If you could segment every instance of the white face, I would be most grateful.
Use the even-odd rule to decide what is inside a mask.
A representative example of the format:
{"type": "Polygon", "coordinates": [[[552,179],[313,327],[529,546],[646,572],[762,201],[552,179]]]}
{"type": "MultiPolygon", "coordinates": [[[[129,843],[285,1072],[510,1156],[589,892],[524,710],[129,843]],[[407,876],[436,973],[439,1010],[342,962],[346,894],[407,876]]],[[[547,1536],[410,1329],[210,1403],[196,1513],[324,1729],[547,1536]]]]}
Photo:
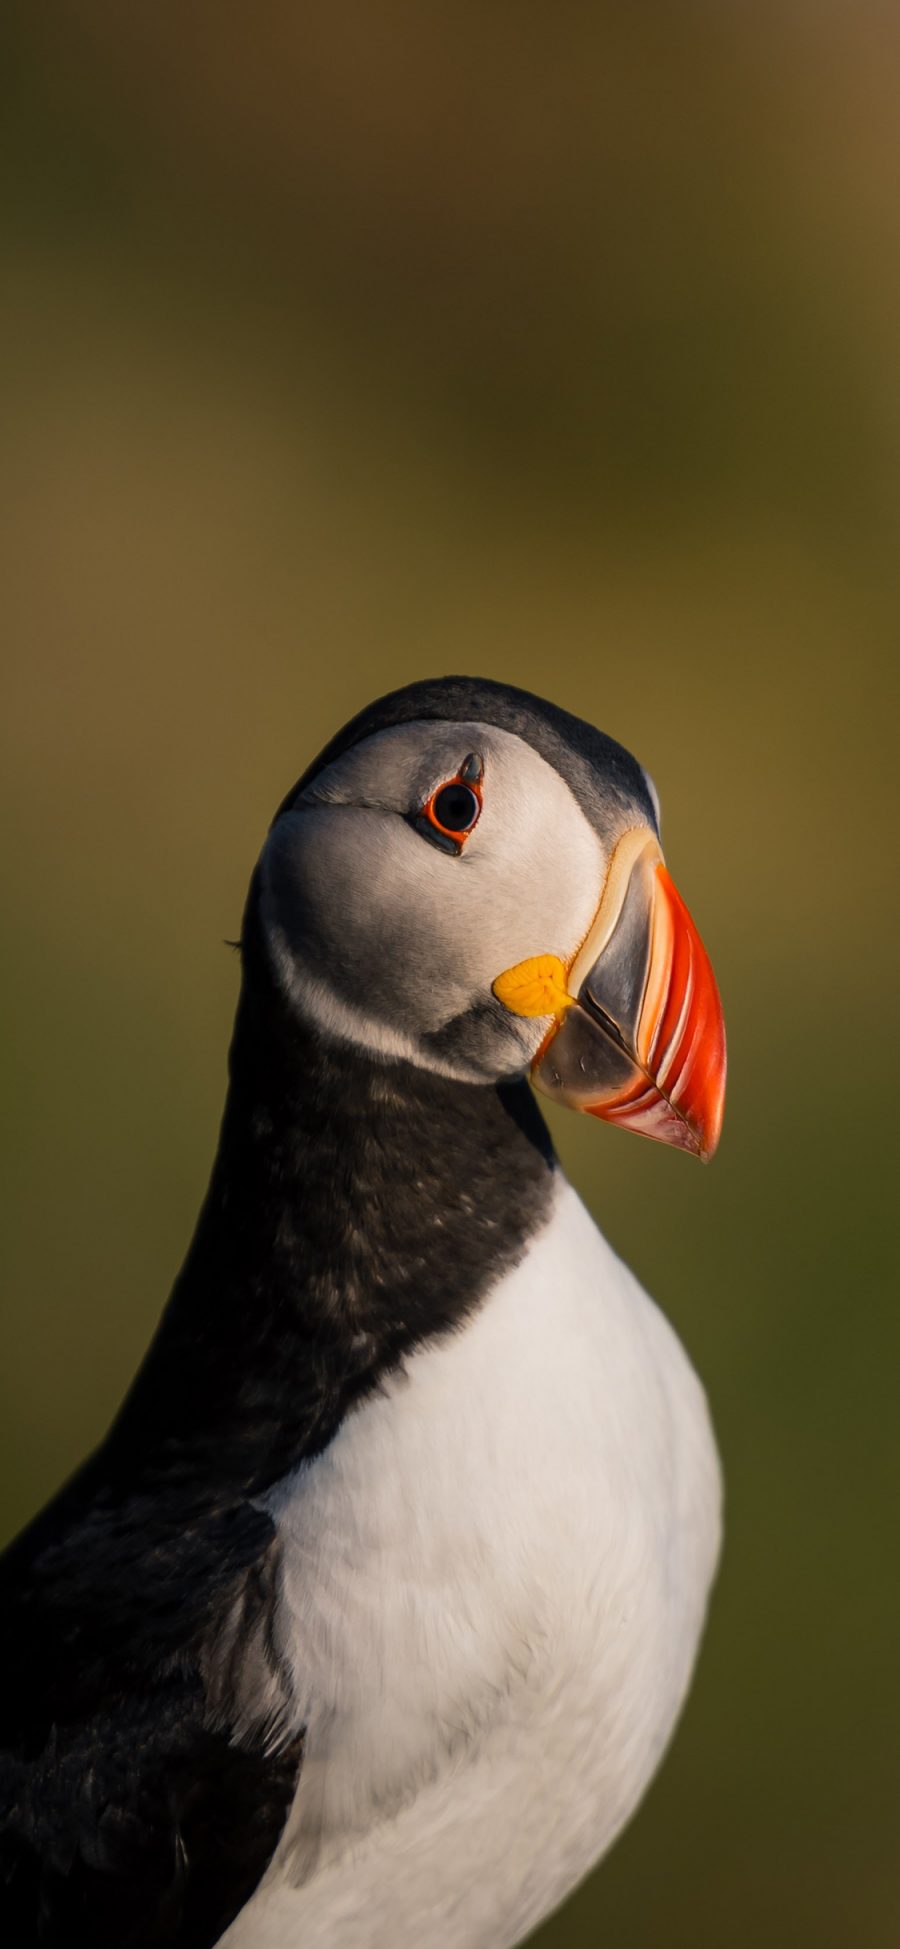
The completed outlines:
{"type": "Polygon", "coordinates": [[[587,933],[600,899],[614,842],[630,822],[626,810],[617,814],[607,843],[594,831],[564,779],[518,736],[479,723],[418,722],[379,731],[319,773],[270,833],[261,861],[261,919],[279,982],[299,1016],[336,1038],[469,1080],[490,1081],[525,1073],[549,1021],[511,1016],[491,994],[491,984],[504,970],[532,955],[552,953],[568,964],[587,933]],[[483,762],[482,810],[458,854],[444,850],[409,823],[440,786],[456,775],[470,753],[483,762]]]}

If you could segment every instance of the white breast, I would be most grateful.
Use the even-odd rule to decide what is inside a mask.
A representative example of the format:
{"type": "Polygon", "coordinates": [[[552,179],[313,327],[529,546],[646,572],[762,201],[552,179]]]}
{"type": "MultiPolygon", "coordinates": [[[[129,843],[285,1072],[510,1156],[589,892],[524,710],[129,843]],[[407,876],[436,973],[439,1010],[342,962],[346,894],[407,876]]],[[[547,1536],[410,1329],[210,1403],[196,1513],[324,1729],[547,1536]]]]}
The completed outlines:
{"type": "Polygon", "coordinates": [[[413,1355],[406,1372],[351,1417],[324,1456],[282,1484],[269,1500],[286,1547],[283,1627],[295,1676],[297,1720],[308,1726],[307,1757],[283,1842],[256,1896],[222,1940],[239,1949],[505,1949],[546,1914],[604,1851],[637,1803],[672,1729],[693,1665],[719,1542],[719,1470],[703,1392],[670,1327],[602,1237],[562,1178],[550,1221],[523,1261],[459,1333],[413,1355]]]}

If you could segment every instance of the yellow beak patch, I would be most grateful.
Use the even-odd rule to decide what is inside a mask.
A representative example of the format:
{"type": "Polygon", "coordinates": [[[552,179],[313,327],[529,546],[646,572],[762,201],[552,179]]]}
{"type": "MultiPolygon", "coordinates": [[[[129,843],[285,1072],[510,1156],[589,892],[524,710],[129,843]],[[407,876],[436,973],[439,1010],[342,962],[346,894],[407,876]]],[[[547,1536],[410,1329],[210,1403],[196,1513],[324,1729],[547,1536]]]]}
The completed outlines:
{"type": "Polygon", "coordinates": [[[541,954],[524,960],[505,971],[492,983],[492,992],[510,1012],[519,1016],[534,1018],[551,1015],[559,1016],[573,1004],[574,998],[568,993],[565,966],[557,955],[541,954]]]}

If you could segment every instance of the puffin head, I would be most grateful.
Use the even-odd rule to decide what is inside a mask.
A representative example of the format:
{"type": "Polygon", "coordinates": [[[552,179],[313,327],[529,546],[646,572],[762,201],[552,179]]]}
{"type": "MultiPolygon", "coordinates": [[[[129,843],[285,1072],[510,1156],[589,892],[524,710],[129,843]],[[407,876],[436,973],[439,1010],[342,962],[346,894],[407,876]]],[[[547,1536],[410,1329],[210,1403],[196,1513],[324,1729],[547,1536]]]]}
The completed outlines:
{"type": "Polygon", "coordinates": [[[410,685],[367,708],[337,735],[284,801],[270,829],[256,878],[256,909],[270,966],[290,1010],[320,1035],[472,1083],[497,1084],[526,1076],[552,1098],[708,1158],[719,1140],[725,1080],[725,1042],[721,1004],[706,951],[662,861],[656,790],[642,766],[613,740],[553,705],[505,685],[463,677],[410,685]]]}

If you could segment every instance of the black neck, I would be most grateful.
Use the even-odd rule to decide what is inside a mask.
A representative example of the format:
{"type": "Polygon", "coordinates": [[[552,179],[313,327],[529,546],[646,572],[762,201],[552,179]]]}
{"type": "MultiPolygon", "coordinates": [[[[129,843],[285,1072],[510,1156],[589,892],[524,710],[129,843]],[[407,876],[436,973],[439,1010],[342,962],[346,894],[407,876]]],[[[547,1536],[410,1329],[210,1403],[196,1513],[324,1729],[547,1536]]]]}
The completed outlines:
{"type": "Polygon", "coordinates": [[[220,1492],[260,1493],[299,1461],[323,1449],[352,1405],[421,1342],[459,1326],[502,1272],[515,1263],[548,1213],[553,1160],[548,1134],[526,1083],[495,1087],[465,1084],[325,1040],[300,1026],[280,998],[263,959],[245,952],[244,978],[230,1058],[230,1085],[211,1183],[190,1251],[153,1344],[109,1439],[105,1460],[113,1472],[158,1482],[202,1480],[220,1492]]]}

